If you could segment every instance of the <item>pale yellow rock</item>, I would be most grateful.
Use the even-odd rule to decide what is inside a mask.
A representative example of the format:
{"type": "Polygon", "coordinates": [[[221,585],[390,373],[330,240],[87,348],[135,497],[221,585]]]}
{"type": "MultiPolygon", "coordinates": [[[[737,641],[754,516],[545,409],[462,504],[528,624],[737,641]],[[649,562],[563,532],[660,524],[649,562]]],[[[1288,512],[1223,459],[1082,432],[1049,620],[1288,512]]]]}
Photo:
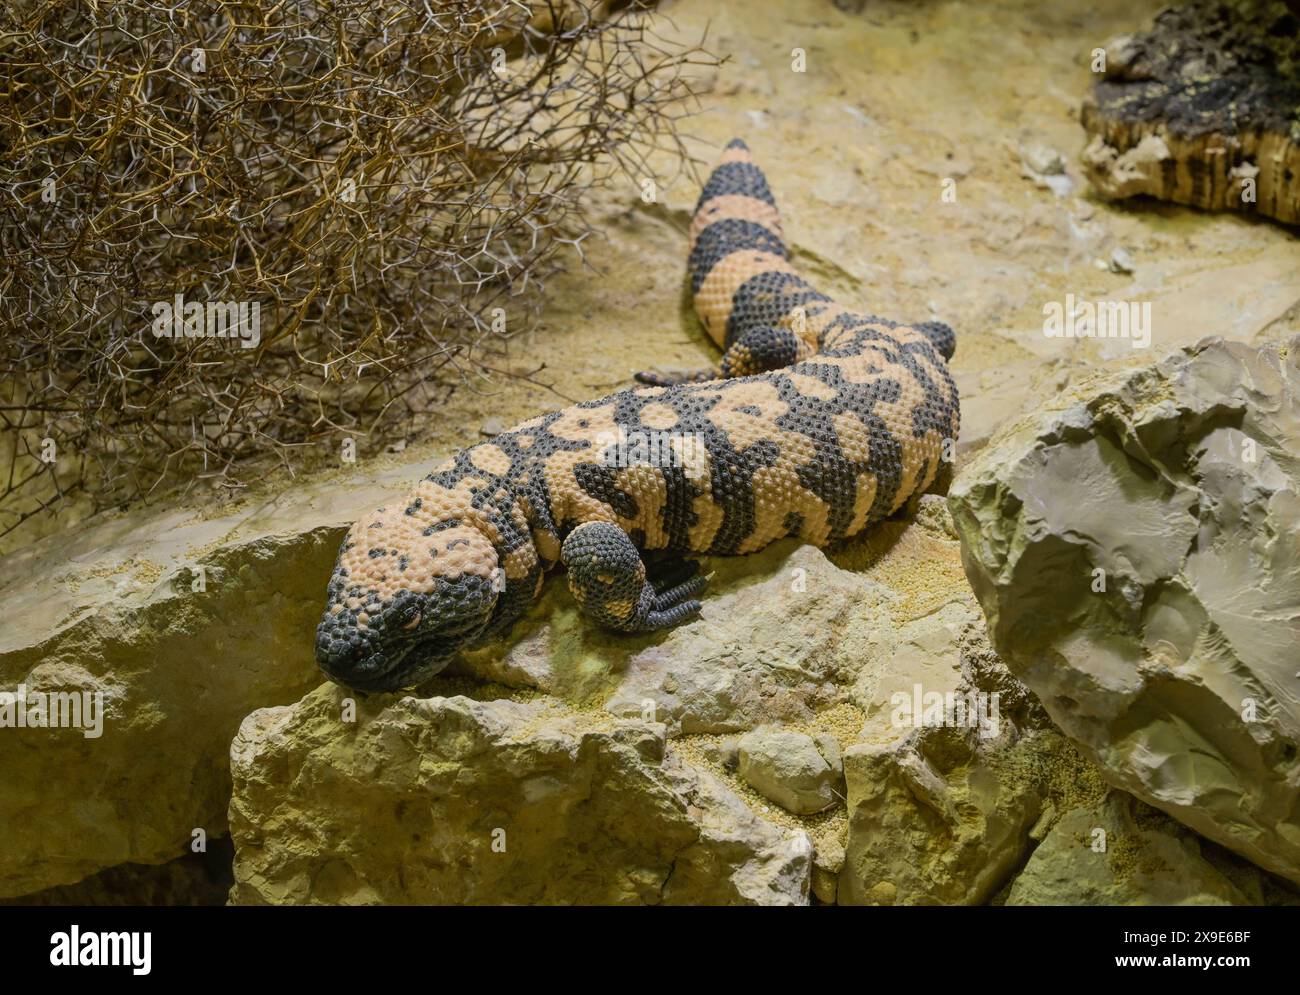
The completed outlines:
{"type": "Polygon", "coordinates": [[[1202,856],[1196,837],[1177,823],[1149,809],[1123,792],[1112,792],[1096,806],[1072,810],[1061,817],[1015,880],[1006,905],[1243,905],[1251,902],[1228,878],[1202,856]]]}
{"type": "Polygon", "coordinates": [[[865,665],[875,629],[889,624],[888,605],[898,597],[877,582],[832,564],[823,550],[783,540],[752,556],[709,558],[706,569],[713,575],[701,617],[664,633],[637,637],[603,631],[584,618],[562,585],[550,585],[541,603],[516,630],[516,639],[469,654],[453,671],[511,686],[534,688],[578,701],[602,701],[607,712],[625,718],[644,718],[665,723],[672,735],[742,732],[762,723],[804,721],[839,699],[841,686],[865,665]]]}
{"type": "Polygon", "coordinates": [[[1029,834],[1040,813],[1047,792],[1045,772],[1061,741],[1053,732],[1039,732],[1014,741],[981,744],[953,729],[931,729],[904,742],[887,745],[855,744],[844,753],[850,823],[845,859],[838,883],[838,904],[873,905],[982,904],[994,895],[1029,851],[1029,834]]]}
{"type": "Polygon", "coordinates": [[[758,792],[796,815],[811,815],[834,806],[843,796],[843,770],[838,746],[832,737],[820,737],[821,742],[803,733],[764,725],[746,734],[739,741],[739,775],[758,792]]]}
{"type": "Polygon", "coordinates": [[[554,703],[383,695],[358,703],[355,723],[342,721],[346,693],[326,685],[293,706],[253,712],[232,744],[231,828],[236,847],[235,904],[515,903],[654,904],[806,904],[813,849],[806,832],[779,828],[757,816],[717,780],[683,763],[663,741],[664,727],[572,712],[554,703]]]}
{"type": "Polygon", "coordinates": [[[817,900],[825,904],[837,904],[838,880],[844,863],[845,853],[843,844],[837,839],[833,837],[828,839],[816,841],[811,879],[811,889],[817,900]]]}
{"type": "Polygon", "coordinates": [[[102,735],[83,728],[0,728],[0,827],[0,898],[67,884],[122,863],[163,863],[188,852],[197,832],[213,840],[225,832],[230,783],[227,761],[229,742],[247,712],[262,705],[291,702],[320,682],[311,639],[341,530],[326,516],[298,519],[298,532],[284,533],[247,515],[205,519],[196,514],[138,515],[46,542],[9,561],[23,573],[1,592],[6,622],[0,630],[0,693],[71,693],[103,696],[102,735]]]}

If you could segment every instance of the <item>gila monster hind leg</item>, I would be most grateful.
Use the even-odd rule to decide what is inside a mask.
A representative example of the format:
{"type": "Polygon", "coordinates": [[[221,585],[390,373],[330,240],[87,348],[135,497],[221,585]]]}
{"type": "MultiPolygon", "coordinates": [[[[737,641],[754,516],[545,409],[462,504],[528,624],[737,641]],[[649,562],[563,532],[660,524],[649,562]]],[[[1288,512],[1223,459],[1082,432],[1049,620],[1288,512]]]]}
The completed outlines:
{"type": "Polygon", "coordinates": [[[694,569],[690,565],[670,564],[657,585],[654,578],[649,578],[639,551],[625,532],[615,524],[604,522],[590,522],[579,526],[564,540],[560,556],[567,569],[570,590],[583,611],[605,626],[625,632],[645,632],[674,626],[696,615],[702,604],[692,597],[704,589],[707,578],[686,573],[694,569]]]}
{"type": "Polygon", "coordinates": [[[721,365],[722,377],[741,377],[781,369],[807,358],[809,349],[790,328],[776,326],[751,326],[743,331],[728,348],[724,354],[721,365]]]}
{"type": "Polygon", "coordinates": [[[636,373],[635,378],[640,382],[656,386],[672,386],[678,384],[745,376],[781,369],[807,358],[811,351],[790,329],[776,326],[752,326],[741,333],[726,350],[718,366],[692,372],[676,377],[647,372],[636,373]]]}
{"type": "Polygon", "coordinates": [[[639,371],[633,374],[635,380],[643,384],[651,386],[669,387],[689,383],[696,383],[719,379],[721,375],[717,367],[713,367],[672,375],[659,373],[652,371],[639,371]]]}

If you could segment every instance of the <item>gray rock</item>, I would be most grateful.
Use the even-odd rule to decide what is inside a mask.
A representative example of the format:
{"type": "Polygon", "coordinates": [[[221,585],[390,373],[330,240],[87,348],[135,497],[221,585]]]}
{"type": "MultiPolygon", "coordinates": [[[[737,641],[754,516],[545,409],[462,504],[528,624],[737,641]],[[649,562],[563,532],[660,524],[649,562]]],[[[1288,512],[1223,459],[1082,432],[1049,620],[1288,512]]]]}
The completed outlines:
{"type": "Polygon", "coordinates": [[[843,769],[838,744],[832,736],[821,735],[816,739],[803,733],[766,726],[754,730],[741,737],[739,743],[739,775],[759,793],[795,814],[806,815],[822,811],[834,805],[843,795],[843,769]]]}
{"type": "Polygon", "coordinates": [[[1300,882],[1300,556],[1300,396],[1300,340],[1254,348],[1211,340],[1140,371],[1116,375],[1066,395],[998,436],[964,468],[949,494],[967,575],[985,611],[993,644],[1012,671],[1036,692],[1058,726],[1087,749],[1113,783],[1269,870],[1300,882]]]}

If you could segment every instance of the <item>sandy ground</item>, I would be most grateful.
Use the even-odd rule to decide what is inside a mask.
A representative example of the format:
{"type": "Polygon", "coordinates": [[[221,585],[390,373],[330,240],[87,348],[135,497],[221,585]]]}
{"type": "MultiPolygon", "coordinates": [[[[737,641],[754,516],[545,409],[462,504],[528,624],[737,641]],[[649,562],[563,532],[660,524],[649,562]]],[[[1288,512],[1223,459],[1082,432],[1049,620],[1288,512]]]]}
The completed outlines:
{"type": "MultiPolygon", "coordinates": [[[[538,328],[513,340],[498,366],[534,377],[462,384],[428,428],[400,454],[362,452],[359,464],[309,473],[326,487],[333,478],[432,460],[540,411],[626,387],[635,369],[701,367],[718,355],[695,322],[683,285],[687,226],[701,177],[728,139],[743,136],[770,178],[798,264],[825,290],[868,311],[899,320],[943,319],[958,331],[956,371],[963,402],[962,452],[982,444],[1001,422],[1102,365],[1142,362],[1211,334],[1249,340],[1300,331],[1300,239],[1276,224],[1147,202],[1111,206],[1090,198],[1076,162],[1085,141],[1077,110],[1091,80],[1090,52],[1114,35],[1134,29],[1163,5],[1156,2],[863,3],[860,11],[844,12],[827,0],[670,0],[663,4],[657,29],[666,38],[705,43],[726,62],[698,71],[700,113],[685,123],[701,172],[694,177],[664,159],[655,203],[644,203],[640,177],[628,177],[597,196],[592,209],[603,236],[583,242],[585,260],[566,248],[566,271],[549,282],[547,312],[538,328]],[[1150,349],[1136,349],[1128,342],[1049,339],[1043,333],[1043,305],[1073,299],[1151,302],[1153,333],[1150,349]],[[1052,191],[1026,175],[1022,160],[1056,152],[1066,162],[1065,191],[1052,191]],[[1116,248],[1127,254],[1133,272],[1115,272],[1108,264],[1116,248]],[[796,49],[802,51],[806,71],[795,71],[796,49]]],[[[273,472],[249,490],[243,500],[257,503],[304,479],[273,472]]],[[[37,538],[38,529],[25,529],[0,552],[37,538]]],[[[67,515],[38,531],[68,527],[67,515]]]]}
{"type": "MultiPolygon", "coordinates": [[[[1091,199],[1076,162],[1085,140],[1077,108],[1091,80],[1090,51],[1159,10],[1161,3],[866,3],[860,13],[843,12],[826,0],[680,0],[663,4],[660,31],[666,37],[706,43],[727,61],[700,73],[700,113],[687,122],[690,150],[706,172],[724,143],[737,135],[748,141],[773,186],[798,263],[827,293],[895,320],[944,319],[958,331],[955,367],[963,397],[963,450],[981,444],[1001,421],[1100,366],[1146,361],[1211,334],[1248,340],[1300,331],[1300,240],[1276,224],[1148,202],[1113,206],[1091,199]],[[1044,304],[1074,299],[1151,302],[1153,333],[1149,349],[1134,349],[1129,342],[1049,339],[1043,334],[1044,304]],[[1071,191],[1062,197],[1025,176],[1022,152],[1038,147],[1060,152],[1071,191]],[[1127,253],[1133,273],[1116,273],[1107,265],[1116,247],[1127,253]],[[792,71],[794,49],[805,51],[806,72],[792,71]]],[[[622,388],[636,369],[703,366],[718,356],[693,317],[684,285],[686,230],[699,188],[698,179],[682,173],[659,188],[657,202],[646,204],[636,178],[612,186],[595,204],[604,237],[584,242],[585,264],[573,254],[566,272],[550,283],[544,322],[511,345],[508,368],[531,372],[550,389],[516,380],[458,390],[435,434],[401,457],[427,449],[431,457],[476,440],[483,424],[504,426],[542,410],[622,388]]]]}
{"type": "MultiPolygon", "coordinates": [[[[1092,78],[1086,62],[1092,47],[1137,24],[1160,4],[1105,4],[1074,14],[1059,4],[868,4],[862,14],[847,14],[822,1],[709,4],[687,1],[665,5],[678,37],[691,38],[708,26],[710,46],[730,59],[703,79],[702,113],[690,122],[692,152],[708,163],[729,137],[744,136],[770,177],[800,266],[827,290],[870,311],[901,320],[935,317],[953,324],[960,338],[955,367],[972,402],[1010,379],[1022,397],[1037,373],[1050,372],[1053,386],[1106,362],[1141,362],[1209,334],[1249,339],[1297,328],[1293,307],[1300,299],[1300,244],[1287,230],[1263,222],[1148,203],[1113,207],[1090,200],[1075,163],[1084,141],[1076,110],[1092,78]],[[1149,351],[1124,342],[1082,343],[1043,336],[1043,305],[1074,299],[1152,302],[1154,333],[1149,351]],[[1025,178],[1021,149],[1034,145],[1062,153],[1072,192],[1061,197],[1025,178]],[[1100,269],[1117,246],[1129,253],[1133,274],[1100,269]],[[807,72],[791,71],[794,48],[807,52],[807,72]],[[957,201],[941,198],[949,178],[957,201]]],[[[659,204],[644,205],[634,184],[613,191],[602,206],[608,237],[587,250],[599,280],[577,267],[556,283],[545,324],[515,352],[515,363],[544,362],[555,388],[575,398],[624,385],[628,370],[644,366],[695,366],[717,355],[696,326],[683,294],[684,230],[699,187],[683,176],[662,190],[659,204]]],[[[981,426],[968,417],[967,438],[978,439],[981,426]]]]}

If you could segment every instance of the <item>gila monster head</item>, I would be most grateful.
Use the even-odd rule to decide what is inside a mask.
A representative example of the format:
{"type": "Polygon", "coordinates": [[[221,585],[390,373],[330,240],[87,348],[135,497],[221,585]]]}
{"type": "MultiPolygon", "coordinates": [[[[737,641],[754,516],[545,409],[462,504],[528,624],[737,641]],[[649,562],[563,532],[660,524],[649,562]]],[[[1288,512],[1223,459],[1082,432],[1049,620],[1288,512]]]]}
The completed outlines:
{"type": "Polygon", "coordinates": [[[381,692],[416,686],[441,671],[458,651],[474,641],[490,622],[498,597],[499,558],[490,540],[474,525],[453,519],[430,524],[399,509],[381,508],[357,521],[344,540],[328,589],[328,604],[317,630],[316,657],[323,672],[333,681],[360,691],[381,692]]]}

